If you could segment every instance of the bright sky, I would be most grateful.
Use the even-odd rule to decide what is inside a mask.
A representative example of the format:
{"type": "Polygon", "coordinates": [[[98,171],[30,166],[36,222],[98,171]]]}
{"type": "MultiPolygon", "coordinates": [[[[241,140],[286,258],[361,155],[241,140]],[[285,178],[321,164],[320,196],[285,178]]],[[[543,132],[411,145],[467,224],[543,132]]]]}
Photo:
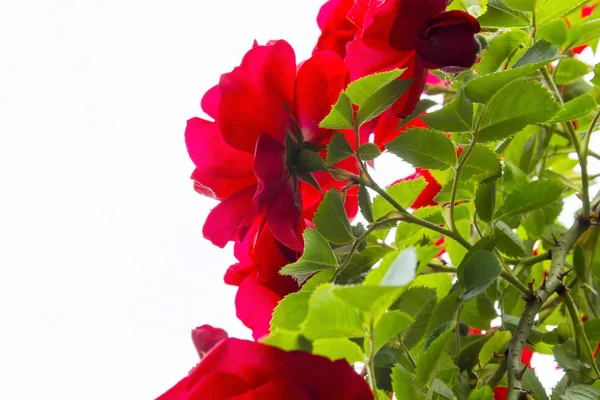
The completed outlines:
{"type": "Polygon", "coordinates": [[[200,113],[199,102],[202,95],[221,75],[236,66],[255,38],[260,42],[284,37],[296,48],[299,61],[309,56],[318,34],[315,19],[322,0],[142,1],[129,0],[79,1],[58,0],[52,1],[5,2],[0,13],[0,181],[3,187],[0,206],[0,399],[153,399],[185,375],[197,360],[189,335],[192,328],[205,322],[225,328],[234,336],[248,338],[250,333],[235,317],[233,298],[236,289],[223,285],[222,276],[233,259],[230,250],[218,250],[201,237],[201,227],[212,202],[194,193],[189,177],[193,168],[185,149],[183,134],[186,120],[200,113]]]}

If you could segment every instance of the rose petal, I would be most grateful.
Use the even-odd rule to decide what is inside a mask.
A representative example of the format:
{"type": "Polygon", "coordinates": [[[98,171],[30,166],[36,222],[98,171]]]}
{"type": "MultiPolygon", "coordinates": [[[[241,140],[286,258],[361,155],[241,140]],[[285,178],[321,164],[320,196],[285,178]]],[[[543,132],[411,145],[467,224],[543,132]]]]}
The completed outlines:
{"type": "Polygon", "coordinates": [[[220,101],[220,97],[219,88],[217,84],[207,91],[201,100],[201,107],[204,112],[212,118],[216,120],[218,113],[218,108],[220,101]]]}
{"type": "Polygon", "coordinates": [[[230,399],[233,400],[263,400],[267,399],[304,400],[311,400],[311,397],[295,385],[288,381],[278,380],[269,380],[259,387],[230,399]]]}
{"type": "Polygon", "coordinates": [[[239,287],[235,300],[236,310],[236,315],[248,328],[252,330],[255,341],[268,334],[273,311],[277,304],[282,298],[282,297],[257,281],[254,276],[248,276],[239,287]]]}
{"type": "Polygon", "coordinates": [[[289,121],[288,109],[292,108],[294,82],[296,74],[296,65],[294,51],[286,41],[276,41],[269,45],[263,46],[257,46],[248,51],[244,57],[240,66],[236,68],[230,73],[222,75],[219,85],[221,99],[218,112],[218,123],[225,141],[233,147],[250,153],[254,152],[256,141],[261,134],[266,133],[282,142],[285,137],[285,129],[289,121]]]}
{"type": "Polygon", "coordinates": [[[211,175],[220,178],[246,178],[253,174],[252,168],[253,160],[252,154],[240,151],[229,146],[223,139],[219,131],[216,123],[207,121],[199,118],[193,118],[188,121],[185,132],[185,137],[186,145],[190,157],[196,166],[202,173],[211,175]]]}
{"type": "Polygon", "coordinates": [[[209,325],[203,325],[198,327],[193,330],[191,335],[193,343],[201,359],[214,347],[219,343],[228,338],[227,332],[222,329],[213,327],[209,325]]]}
{"type": "Polygon", "coordinates": [[[415,49],[415,45],[418,34],[427,21],[432,17],[444,11],[447,6],[448,0],[395,0],[401,3],[390,31],[389,38],[390,45],[395,49],[401,51],[411,51],[415,49]]]}
{"type": "Polygon", "coordinates": [[[314,55],[299,68],[295,86],[295,106],[298,123],[302,131],[305,141],[318,141],[320,133],[319,123],[326,117],[337,100],[341,92],[347,85],[349,78],[349,73],[343,61],[336,53],[329,51],[323,51],[314,55]]]}
{"type": "Polygon", "coordinates": [[[300,201],[300,199],[296,199],[292,184],[288,182],[283,186],[274,199],[270,202],[267,212],[267,222],[275,238],[284,245],[296,251],[303,251],[302,241],[298,238],[298,227],[300,223],[301,213],[300,208],[296,205],[296,201],[300,201]]]}
{"type": "Polygon", "coordinates": [[[206,174],[196,168],[192,174],[191,178],[194,182],[194,189],[202,195],[216,199],[221,200],[229,197],[241,190],[245,188],[256,184],[256,177],[253,175],[243,178],[235,179],[229,179],[216,177],[209,174],[206,174]]]}
{"type": "Polygon", "coordinates": [[[392,110],[395,115],[399,117],[405,117],[411,115],[419,101],[424,89],[428,74],[428,70],[424,67],[423,62],[420,57],[414,56],[412,60],[405,65],[406,70],[401,77],[401,79],[412,79],[412,83],[410,87],[392,107],[392,110]]]}
{"type": "Polygon", "coordinates": [[[256,190],[256,185],[252,185],[240,191],[228,198],[212,209],[207,218],[203,228],[203,235],[215,245],[219,247],[224,247],[235,235],[241,224],[253,213],[252,200],[254,194],[256,190]]]}
{"type": "Polygon", "coordinates": [[[279,194],[286,181],[287,169],[284,158],[285,154],[285,146],[267,134],[262,134],[258,139],[255,152],[253,169],[258,181],[258,185],[256,193],[253,199],[253,203],[259,212],[279,194]]]}

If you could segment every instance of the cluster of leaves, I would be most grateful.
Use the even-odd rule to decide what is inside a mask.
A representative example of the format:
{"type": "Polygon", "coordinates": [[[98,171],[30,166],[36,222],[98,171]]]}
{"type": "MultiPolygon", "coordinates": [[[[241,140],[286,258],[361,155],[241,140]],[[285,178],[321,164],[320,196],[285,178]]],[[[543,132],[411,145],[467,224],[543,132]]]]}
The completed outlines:
{"type": "MultiPolygon", "coordinates": [[[[429,88],[431,94],[443,93],[442,107],[421,117],[430,128],[409,129],[387,145],[385,149],[415,167],[429,170],[443,187],[434,200],[440,205],[411,210],[411,205],[427,185],[423,178],[400,182],[384,190],[370,177],[368,162],[381,155],[376,145],[366,144],[354,150],[341,133],[335,135],[328,148],[327,166],[349,157],[356,157],[363,168],[352,184],[359,185],[360,209],[366,223],[351,224],[344,211],[342,195],[333,189],[327,194],[314,218],[314,228],[304,231],[305,251],[301,258],[281,271],[303,283],[302,289],[281,301],[273,314],[270,336],[263,341],[286,350],[300,349],[364,366],[364,372],[382,400],[393,391],[396,399],[494,399],[493,388],[509,386],[509,398],[549,399],[548,394],[531,369],[512,363],[526,346],[538,353],[553,355],[566,374],[553,391],[552,399],[579,400],[600,398],[599,370],[592,352],[600,338],[600,264],[598,200],[588,193],[594,177],[587,172],[587,157],[600,157],[589,149],[589,138],[597,121],[600,79],[583,80],[594,68],[574,56],[573,47],[597,42],[600,32],[600,10],[582,20],[579,9],[588,2],[581,0],[454,0],[450,8],[467,10],[477,16],[485,32],[479,37],[484,46],[479,62],[470,70],[444,78],[449,85],[429,88]],[[558,222],[566,198],[576,193],[583,203],[572,228],[558,222]]],[[[355,130],[387,110],[412,83],[400,79],[401,69],[365,77],[350,84],[321,125],[325,128],[355,130]]],[[[431,100],[422,100],[420,112],[431,107],[431,100]]]]}

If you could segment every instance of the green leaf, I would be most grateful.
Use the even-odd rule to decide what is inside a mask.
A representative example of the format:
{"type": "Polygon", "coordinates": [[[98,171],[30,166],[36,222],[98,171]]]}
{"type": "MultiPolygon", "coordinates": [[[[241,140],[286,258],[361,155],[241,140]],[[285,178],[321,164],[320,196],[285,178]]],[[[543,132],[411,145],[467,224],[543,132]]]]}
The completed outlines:
{"type": "Polygon", "coordinates": [[[330,338],[345,338],[363,337],[364,331],[359,312],[338,297],[333,294],[333,291],[336,287],[330,284],[325,284],[316,289],[310,298],[309,305],[308,314],[301,326],[301,332],[308,338],[312,340],[330,338]]]}
{"type": "Polygon", "coordinates": [[[478,65],[479,72],[482,74],[488,74],[497,71],[507,59],[518,47],[522,43],[530,37],[524,30],[510,30],[497,36],[491,41],[489,46],[483,53],[480,61],[478,65]]]}
{"type": "Polygon", "coordinates": [[[479,23],[483,26],[490,27],[523,27],[531,25],[528,15],[526,13],[509,8],[502,0],[488,0],[486,13],[478,18],[479,23]]]}
{"type": "MultiPolygon", "coordinates": [[[[460,181],[458,187],[456,201],[465,201],[472,200],[475,195],[475,187],[474,183],[466,181],[460,181]]],[[[438,203],[446,203],[450,202],[451,193],[452,189],[452,181],[447,184],[443,185],[440,191],[433,200],[438,203]]]]}
{"type": "Polygon", "coordinates": [[[565,16],[588,1],[589,0],[537,0],[535,10],[536,18],[536,22],[539,26],[545,23],[545,22],[560,18],[565,16]]]}
{"type": "Polygon", "coordinates": [[[580,45],[586,44],[600,36],[600,18],[588,19],[583,19],[583,21],[572,28],[569,32],[567,38],[566,46],[564,47],[571,48],[580,45]]]}
{"type": "Polygon", "coordinates": [[[354,155],[354,151],[342,133],[336,132],[333,136],[331,141],[328,146],[327,159],[327,164],[332,165],[349,157],[354,155]]]}
{"type": "MultiPolygon", "coordinates": [[[[485,146],[477,144],[471,153],[469,158],[463,167],[463,176],[467,179],[476,179],[482,181],[499,178],[502,174],[502,167],[500,161],[500,157],[494,152],[485,146]]],[[[466,146],[459,159],[459,163],[466,155],[470,146],[466,146]]]]}
{"type": "Polygon", "coordinates": [[[352,103],[361,107],[366,101],[370,97],[381,88],[385,86],[399,78],[406,69],[394,69],[394,70],[372,74],[361,78],[354,81],[349,84],[345,91],[345,93],[349,98],[352,103]]]}
{"type": "Polygon", "coordinates": [[[416,382],[418,387],[423,387],[429,384],[434,375],[446,344],[453,333],[453,326],[450,326],[446,331],[442,333],[434,340],[431,343],[427,349],[423,353],[419,359],[416,370],[416,382]]]}
{"type": "Polygon", "coordinates": [[[328,192],[319,206],[314,218],[314,222],[317,229],[321,235],[329,241],[336,244],[343,244],[348,243],[354,239],[351,226],[347,215],[345,211],[343,202],[339,194],[335,188],[328,192]]]}
{"type": "Polygon", "coordinates": [[[338,338],[334,339],[321,339],[317,340],[313,343],[312,354],[324,356],[334,361],[337,360],[344,359],[351,364],[357,362],[364,362],[365,358],[364,354],[360,346],[346,338],[338,338]]]}
{"type": "Polygon", "coordinates": [[[456,312],[460,304],[457,292],[442,298],[437,304],[430,317],[426,332],[429,341],[433,340],[434,332],[440,329],[440,327],[445,326],[454,320],[456,312]]]}
{"type": "Polygon", "coordinates": [[[397,336],[399,332],[409,327],[415,320],[409,315],[399,310],[390,310],[383,315],[375,327],[375,332],[374,336],[375,340],[375,344],[374,353],[378,352],[388,341],[397,336]]]}
{"type": "Polygon", "coordinates": [[[452,132],[465,132],[471,130],[473,118],[473,103],[465,97],[462,90],[456,98],[456,99],[446,105],[441,109],[425,115],[421,118],[429,127],[443,131],[452,132]]]}
{"type": "Polygon", "coordinates": [[[401,252],[395,259],[387,270],[380,284],[383,286],[394,286],[401,287],[407,285],[414,280],[416,275],[417,259],[417,253],[415,247],[409,247],[401,252]]]}
{"type": "Polygon", "coordinates": [[[329,114],[320,122],[319,127],[329,129],[350,129],[354,128],[354,119],[352,106],[348,97],[344,92],[341,92],[336,104],[332,108],[329,114]]]}
{"type": "Polygon", "coordinates": [[[525,11],[533,11],[535,7],[535,4],[537,0],[505,0],[505,4],[509,7],[516,10],[525,11]]]}
{"type": "Polygon", "coordinates": [[[591,67],[587,64],[577,59],[573,58],[564,58],[558,65],[556,71],[555,83],[558,85],[565,85],[577,82],[578,81],[591,71],[591,67]]]}
{"type": "Polygon", "coordinates": [[[558,19],[547,23],[539,27],[538,28],[536,37],[541,40],[545,40],[550,42],[558,46],[562,46],[566,42],[568,33],[568,27],[566,21],[563,19],[558,19]]]}
{"type": "Polygon", "coordinates": [[[311,293],[307,292],[297,292],[288,295],[281,300],[279,302],[274,310],[271,322],[271,330],[283,330],[294,331],[299,329],[300,325],[304,320],[308,312],[308,306],[311,293]]]}
{"type": "Polygon", "coordinates": [[[395,396],[397,400],[417,400],[424,399],[424,395],[417,389],[414,377],[399,364],[397,364],[392,370],[392,385],[395,396]]]}
{"type": "Polygon", "coordinates": [[[492,400],[494,399],[494,395],[490,387],[489,386],[486,386],[479,388],[472,391],[469,395],[468,400],[492,400]]]}
{"type": "Polygon", "coordinates": [[[562,122],[578,120],[597,110],[598,106],[594,97],[588,94],[584,94],[564,104],[559,111],[553,118],[551,122],[562,122]]]}
{"type": "Polygon", "coordinates": [[[481,220],[487,222],[491,222],[494,214],[495,209],[496,193],[496,185],[493,181],[488,183],[483,183],[479,184],[476,192],[475,199],[475,203],[477,215],[481,220]]]}
{"type": "Polygon", "coordinates": [[[406,126],[415,119],[425,112],[430,108],[438,104],[438,103],[432,100],[428,99],[421,99],[418,103],[416,107],[414,112],[410,115],[400,120],[400,122],[396,129],[396,131],[406,126]]]}
{"type": "Polygon", "coordinates": [[[479,141],[484,142],[504,139],[521,130],[530,124],[544,122],[552,118],[559,109],[559,106],[548,90],[538,83],[521,79],[511,82],[498,91],[489,101],[481,117],[478,135],[479,141]]]}
{"type": "Polygon", "coordinates": [[[298,332],[294,332],[278,329],[267,337],[260,340],[261,343],[281,349],[285,351],[293,351],[298,350],[311,352],[312,348],[312,343],[298,332]]]}
{"type": "Polygon", "coordinates": [[[456,166],[456,150],[451,140],[442,132],[425,129],[415,128],[408,130],[386,145],[388,150],[414,166],[427,169],[442,170],[456,166]]]}
{"type": "MultiPolygon", "coordinates": [[[[408,180],[399,182],[387,188],[386,192],[399,203],[402,207],[407,208],[411,206],[427,185],[425,178],[421,177],[414,180],[408,180]]],[[[375,220],[378,220],[396,209],[381,196],[376,196],[373,202],[373,215],[375,220]]]]}
{"type": "Polygon", "coordinates": [[[331,282],[336,273],[336,271],[332,269],[329,269],[318,272],[313,275],[304,283],[300,289],[300,291],[310,293],[314,292],[321,284],[331,282]]]}
{"type": "Polygon", "coordinates": [[[547,63],[548,60],[556,59],[559,55],[559,49],[551,43],[546,41],[537,41],[534,45],[530,47],[520,59],[514,64],[513,69],[517,69],[521,67],[533,65],[537,65],[540,63],[547,63]]]}
{"type": "Polygon", "coordinates": [[[564,393],[559,395],[557,400],[596,400],[600,398],[600,390],[592,386],[577,384],[568,387],[564,393]]]}
{"type": "Polygon", "coordinates": [[[461,321],[473,328],[485,330],[490,330],[491,321],[498,317],[498,313],[496,311],[492,302],[486,293],[462,304],[461,313],[461,321]]]}
{"type": "Polygon", "coordinates": [[[454,399],[455,397],[453,393],[451,388],[445,383],[439,379],[438,378],[434,378],[432,382],[431,388],[431,392],[439,394],[443,398],[450,400],[454,399]]]}
{"type": "Polygon", "coordinates": [[[379,149],[375,144],[371,143],[367,143],[360,146],[359,149],[360,158],[363,160],[368,161],[372,160],[378,157],[381,153],[379,149]]]}
{"type": "Polygon", "coordinates": [[[533,396],[536,400],[549,400],[545,389],[532,370],[528,368],[525,372],[523,377],[523,381],[524,387],[532,392],[533,396]]]}
{"type": "Polygon", "coordinates": [[[583,323],[585,333],[587,337],[590,342],[599,342],[600,340],[600,321],[599,317],[594,319],[589,319],[584,325],[583,323]]]}
{"type": "Polygon", "coordinates": [[[360,185],[359,190],[359,195],[358,197],[359,201],[359,205],[361,213],[366,220],[371,223],[374,222],[373,207],[371,199],[367,189],[364,185],[360,185]]]}
{"type": "Polygon", "coordinates": [[[334,269],[338,267],[337,259],[326,240],[316,231],[312,229],[306,229],[303,234],[305,244],[304,247],[304,252],[300,259],[294,263],[289,264],[285,266],[280,270],[280,274],[285,275],[292,275],[297,280],[302,283],[314,272],[330,269],[334,269]]]}
{"type": "Polygon", "coordinates": [[[509,194],[500,210],[498,212],[499,216],[512,216],[521,214],[535,210],[550,205],[560,198],[564,187],[555,181],[549,180],[538,180],[522,185],[509,194]]]}
{"type": "Polygon", "coordinates": [[[346,285],[333,288],[333,294],[355,310],[360,310],[372,315],[374,323],[377,324],[384,313],[398,298],[403,292],[405,288],[399,287],[366,285],[368,286],[356,285],[346,285]]]}
{"type": "Polygon", "coordinates": [[[538,42],[528,50],[512,69],[488,74],[472,80],[467,83],[465,87],[465,93],[473,102],[482,103],[486,103],[500,90],[510,83],[521,77],[528,75],[555,60],[559,57],[556,47],[549,47],[548,42],[538,42]]]}
{"type": "Polygon", "coordinates": [[[365,123],[377,117],[397,101],[412,84],[412,80],[395,80],[379,89],[369,97],[359,109],[357,116],[357,125],[360,127],[365,123]]]}
{"type": "Polygon", "coordinates": [[[495,355],[504,355],[504,353],[507,349],[510,341],[512,339],[512,335],[510,331],[495,331],[492,336],[483,346],[480,352],[478,357],[479,363],[482,367],[486,366],[489,362],[493,360],[495,355]]]}
{"type": "Polygon", "coordinates": [[[592,80],[591,79],[591,83],[597,87],[600,87],[600,64],[596,64],[594,67],[594,76],[592,80]]]}
{"type": "Polygon", "coordinates": [[[522,257],[526,255],[526,248],[522,241],[512,229],[505,223],[501,220],[496,221],[496,228],[500,235],[500,239],[497,246],[500,251],[505,254],[512,257],[522,257]]]}
{"type": "Polygon", "coordinates": [[[459,266],[459,277],[462,277],[461,285],[464,287],[465,291],[461,298],[462,301],[467,301],[475,297],[484,291],[499,277],[502,272],[502,268],[497,259],[492,253],[485,251],[478,251],[469,257],[459,266]]]}

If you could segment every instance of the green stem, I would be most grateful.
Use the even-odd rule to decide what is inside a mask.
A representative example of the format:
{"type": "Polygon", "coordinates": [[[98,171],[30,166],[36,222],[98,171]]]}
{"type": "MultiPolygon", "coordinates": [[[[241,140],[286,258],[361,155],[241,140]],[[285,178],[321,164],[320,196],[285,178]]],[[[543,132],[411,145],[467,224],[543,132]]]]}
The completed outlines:
{"type": "Polygon", "coordinates": [[[488,378],[486,382],[486,386],[488,386],[492,388],[495,388],[500,382],[506,373],[507,369],[507,359],[505,356],[502,362],[498,367],[494,373],[490,378],[488,378]]]}
{"type": "Polygon", "coordinates": [[[565,290],[561,295],[568,310],[575,332],[575,340],[578,346],[585,354],[585,361],[590,364],[591,364],[597,377],[600,378],[600,372],[594,358],[592,348],[586,335],[584,329],[582,322],[579,316],[579,313],[569,290],[565,290]]]}
{"type": "MultiPolygon", "coordinates": [[[[590,211],[589,183],[587,163],[587,156],[589,149],[583,150],[580,139],[576,132],[572,122],[570,120],[564,124],[566,128],[573,146],[577,154],[581,170],[582,180],[582,196],[583,207],[582,214],[584,218],[588,218],[590,211]]],[[[541,72],[545,81],[559,103],[563,105],[564,101],[554,81],[550,75],[546,67],[542,67],[541,72]]],[[[593,129],[598,118],[594,118],[595,122],[590,127],[589,133],[586,137],[591,136],[591,132],[593,129]]],[[[586,139],[588,143],[585,147],[589,148],[589,141],[586,139]]]]}
{"type": "Polygon", "coordinates": [[[551,259],[551,252],[547,251],[538,255],[521,259],[504,259],[508,264],[515,265],[519,264],[520,265],[527,266],[534,265],[541,262],[551,259]]]}
{"type": "Polygon", "coordinates": [[[400,346],[403,349],[412,368],[416,370],[417,366],[416,360],[414,358],[410,352],[410,351],[406,346],[401,336],[398,337],[398,338],[400,346]]]}
{"type": "Polygon", "coordinates": [[[374,364],[375,354],[374,350],[375,348],[374,327],[374,323],[372,317],[371,319],[369,329],[368,337],[370,346],[368,359],[367,366],[369,382],[375,399],[377,398],[377,387],[375,375],[375,369],[374,364]]]}
{"type": "Polygon", "coordinates": [[[585,218],[589,217],[590,211],[589,183],[590,179],[588,175],[587,160],[590,152],[589,147],[592,134],[600,118],[600,108],[596,114],[587,131],[582,142],[580,158],[581,168],[581,172],[583,204],[582,216],[585,218]]]}
{"type": "Polygon", "coordinates": [[[360,180],[362,184],[372,189],[392,205],[402,216],[401,220],[406,222],[413,223],[442,234],[455,240],[456,241],[468,250],[472,248],[472,245],[459,234],[450,231],[440,226],[415,216],[411,214],[394,199],[383,189],[373,181],[366,171],[362,172],[360,180]]]}
{"type": "Polygon", "coordinates": [[[336,282],[342,273],[349,265],[351,261],[352,257],[358,248],[361,243],[375,230],[382,226],[390,223],[399,221],[404,220],[404,216],[399,216],[393,217],[393,216],[375,222],[368,227],[362,235],[355,239],[351,248],[349,252],[342,265],[338,269],[334,277],[333,281],[336,282]]]}
{"type": "Polygon", "coordinates": [[[501,277],[506,281],[513,286],[520,292],[524,295],[529,295],[530,293],[528,287],[523,284],[517,277],[512,274],[512,272],[508,272],[505,268],[502,272],[501,277]]]}
{"type": "Polygon", "coordinates": [[[428,263],[427,266],[436,272],[443,273],[457,273],[457,267],[432,263],[428,263]]]}
{"type": "Polygon", "coordinates": [[[519,400],[522,396],[523,391],[521,357],[523,349],[528,340],[529,335],[535,322],[535,318],[544,302],[561,287],[563,287],[562,280],[566,257],[581,235],[586,232],[590,225],[590,221],[582,218],[576,218],[575,223],[565,234],[552,250],[552,262],[549,274],[542,286],[528,295],[526,299],[527,303],[515,331],[509,346],[508,365],[508,382],[509,392],[507,400],[519,400]]]}

